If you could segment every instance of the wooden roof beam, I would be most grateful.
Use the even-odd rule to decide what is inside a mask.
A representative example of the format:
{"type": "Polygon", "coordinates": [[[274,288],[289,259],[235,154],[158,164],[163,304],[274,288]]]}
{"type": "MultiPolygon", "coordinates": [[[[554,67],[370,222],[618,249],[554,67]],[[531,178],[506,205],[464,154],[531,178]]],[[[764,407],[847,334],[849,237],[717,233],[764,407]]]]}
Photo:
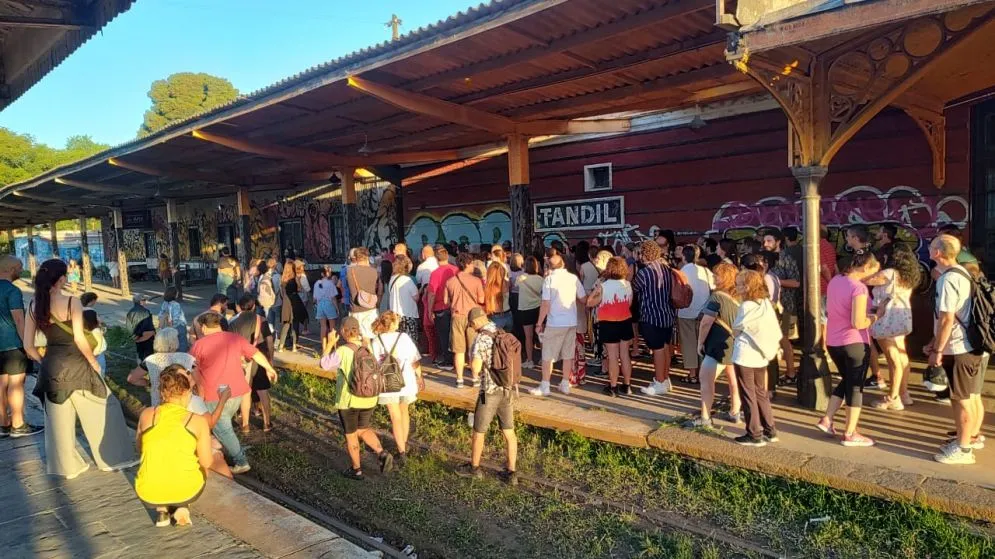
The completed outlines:
{"type": "Polygon", "coordinates": [[[548,121],[542,120],[521,123],[506,117],[486,112],[478,109],[368,81],[351,75],[348,79],[349,86],[404,110],[472,128],[484,130],[499,135],[549,135],[578,134],[596,132],[624,132],[630,130],[631,124],[628,119],[594,120],[581,121],[557,120],[548,121]]]}
{"type": "Polygon", "coordinates": [[[139,195],[133,187],[119,185],[110,185],[76,180],[63,177],[59,177],[53,180],[56,183],[93,192],[128,195],[139,195]]]}
{"type": "MultiPolygon", "coordinates": [[[[220,185],[251,186],[273,184],[284,184],[308,182],[327,180],[334,170],[314,171],[283,175],[259,175],[251,177],[230,177],[182,169],[163,169],[124,161],[118,158],[111,158],[106,161],[111,165],[146,175],[212,183],[220,185]]],[[[214,194],[213,190],[210,194],[214,194]]]]}
{"type": "Polygon", "coordinates": [[[419,163],[449,160],[461,158],[457,150],[384,154],[371,154],[367,156],[345,156],[302,148],[281,146],[272,144],[248,141],[228,136],[197,130],[192,133],[192,137],[243,152],[268,157],[308,162],[317,165],[327,165],[331,167],[362,167],[408,163],[419,163]]]}
{"type": "Polygon", "coordinates": [[[28,200],[36,201],[54,204],[64,204],[68,201],[74,200],[78,200],[78,196],[45,196],[32,193],[25,191],[18,191],[14,190],[11,194],[16,197],[28,200]]]}
{"type": "Polygon", "coordinates": [[[521,50],[510,54],[489,59],[481,62],[431,75],[405,84],[405,88],[416,91],[423,91],[443,82],[461,80],[479,74],[534,60],[549,55],[562,53],[571,49],[601,41],[699,11],[715,8],[715,0],[672,0],[665,5],[652,9],[584,31],[579,32],[550,42],[521,50]]]}

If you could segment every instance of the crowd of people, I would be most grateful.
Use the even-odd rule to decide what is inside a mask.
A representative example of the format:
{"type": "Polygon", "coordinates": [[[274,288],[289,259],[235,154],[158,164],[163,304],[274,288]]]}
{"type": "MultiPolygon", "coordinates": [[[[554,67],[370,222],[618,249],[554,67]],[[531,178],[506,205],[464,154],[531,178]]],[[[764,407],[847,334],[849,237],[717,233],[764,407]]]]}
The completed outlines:
{"type": "MultiPolygon", "coordinates": [[[[131,441],[120,405],[104,381],[106,342],[93,308],[96,294],[75,295],[73,268],[57,258],[42,263],[34,279],[34,297],[28,305],[13,282],[21,275],[21,261],[9,255],[0,261],[0,436],[21,437],[44,433],[48,473],[72,479],[90,467],[77,450],[75,426],[80,421],[96,466],[109,472],[139,465],[135,488],[142,501],[157,510],[157,525],[189,524],[189,505],[202,492],[209,470],[230,477],[251,469],[235,428],[248,433],[252,414],[260,415],[264,432],[272,429],[269,390],[278,377],[271,363],[276,350],[294,351],[311,315],[318,320],[322,344],[320,366],[336,373],[335,403],[345,434],[349,479],[363,480],[361,443],[374,452],[382,473],[407,464],[410,410],[424,387],[423,356],[438,369],[455,371],[455,387],[477,389],[470,462],[457,469],[458,474],[478,478],[486,433],[496,417],[506,442],[507,464],[500,477],[517,484],[514,412],[522,370],[539,368],[541,382],[529,392],[538,399],[550,396],[558,363],[558,390],[565,395],[594,375],[604,378],[603,393],[612,398],[633,396],[633,360],[647,356],[654,376],[640,391],[651,398],[669,394],[675,381],[700,386],[700,413],[685,424],[690,428],[710,428],[717,419],[745,427],[734,442],[753,447],[779,442],[771,396],[776,387],[798,383],[791,337],[800,324],[802,271],[798,232],[773,230],[740,243],[706,238],[680,245],[669,231],[620,251],[583,240],[569,250],[560,242],[531,254],[514,253],[510,245],[483,246],[476,252],[454,244],[421,247],[417,263],[404,243],[374,260],[364,246],[351,249],[348,263],[337,272],[327,265],[312,286],[302,260],[256,260],[246,271],[225,251],[219,264],[218,291],[204,311],[188,322],[177,285],[167,283],[156,320],[145,296],[136,296],[126,318],[139,361],[127,382],[149,388],[152,404],[140,415],[136,441],[131,441]],[[34,393],[44,403],[45,426],[30,425],[24,421],[24,377],[36,361],[39,373],[34,393]],[[384,405],[391,424],[395,450],[388,450],[371,427],[375,407],[384,405]],[[728,411],[715,412],[716,381],[724,372],[730,389],[728,411]],[[678,351],[687,374],[672,379],[671,364],[678,351]]],[[[915,404],[909,392],[910,363],[906,338],[912,331],[912,294],[924,281],[917,256],[896,240],[896,228],[883,225],[874,245],[865,226],[853,225],[846,232],[848,256],[839,261],[824,232],[821,241],[821,340],[839,375],[825,415],[814,427],[850,447],[868,447],[875,442],[858,430],[865,388],[874,387],[886,393],[871,405],[893,413],[915,404]],[[834,420],[845,407],[842,425],[834,420]],[[880,352],[888,366],[877,366],[880,352]]],[[[981,392],[992,336],[978,311],[992,305],[978,259],[962,247],[956,228],[947,227],[928,245],[935,285],[934,337],[924,349],[929,361],[926,386],[953,409],[954,430],[934,458],[943,464],[971,464],[984,444],[981,392]]]]}

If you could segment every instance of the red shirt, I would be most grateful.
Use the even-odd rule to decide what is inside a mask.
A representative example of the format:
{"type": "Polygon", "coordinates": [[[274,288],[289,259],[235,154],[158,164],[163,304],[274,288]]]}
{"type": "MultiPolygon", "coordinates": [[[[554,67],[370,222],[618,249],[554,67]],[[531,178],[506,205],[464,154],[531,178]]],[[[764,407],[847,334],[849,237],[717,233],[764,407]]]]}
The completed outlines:
{"type": "Polygon", "coordinates": [[[445,302],[445,286],[449,279],[455,276],[458,271],[458,267],[448,263],[440,266],[431,273],[429,281],[429,292],[435,294],[435,299],[432,311],[437,312],[449,309],[449,305],[445,302]]]}
{"type": "Polygon", "coordinates": [[[820,293],[825,296],[827,292],[828,280],[821,274],[821,266],[830,266],[831,277],[837,275],[837,256],[835,248],[828,240],[824,238],[820,240],[820,293]]]}
{"type": "Polygon", "coordinates": [[[227,384],[230,388],[232,398],[241,397],[250,391],[242,365],[244,360],[250,360],[258,350],[241,335],[230,332],[217,332],[197,340],[189,352],[195,358],[197,369],[203,382],[201,395],[206,402],[215,402],[219,400],[217,390],[220,385],[227,384]]]}

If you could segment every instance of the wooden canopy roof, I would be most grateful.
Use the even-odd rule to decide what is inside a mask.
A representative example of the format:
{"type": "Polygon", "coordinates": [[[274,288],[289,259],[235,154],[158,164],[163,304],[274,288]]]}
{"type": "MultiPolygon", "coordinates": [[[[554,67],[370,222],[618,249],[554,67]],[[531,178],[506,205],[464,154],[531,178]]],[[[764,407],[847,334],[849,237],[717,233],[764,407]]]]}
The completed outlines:
{"type": "Polygon", "coordinates": [[[0,110],[11,104],[111,20],[131,7],[135,0],[0,0],[0,110]]]}
{"type": "Polygon", "coordinates": [[[394,165],[459,160],[516,134],[531,136],[627,130],[626,119],[590,119],[599,115],[671,109],[761,90],[757,83],[734,69],[725,59],[726,32],[715,28],[715,0],[503,0],[476,8],[400,38],[324,64],[208,113],[82,161],[0,189],[0,226],[14,226],[61,216],[106,214],[109,205],[139,206],[233,193],[239,186],[255,190],[311,186],[326,180],[334,171],[356,167],[379,169],[394,165]],[[43,204],[38,214],[18,210],[43,204]]]}

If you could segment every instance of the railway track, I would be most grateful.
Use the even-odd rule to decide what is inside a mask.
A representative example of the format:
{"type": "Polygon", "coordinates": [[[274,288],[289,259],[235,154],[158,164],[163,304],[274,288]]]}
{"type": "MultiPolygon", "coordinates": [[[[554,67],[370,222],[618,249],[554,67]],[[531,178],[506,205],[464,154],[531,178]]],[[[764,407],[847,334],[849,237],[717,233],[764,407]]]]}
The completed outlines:
{"type": "MultiPolygon", "coordinates": [[[[554,491],[568,496],[577,502],[597,509],[635,515],[648,525],[670,532],[683,532],[718,542],[729,548],[771,559],[783,559],[789,556],[758,545],[752,542],[729,533],[700,519],[689,520],[679,515],[655,511],[589,493],[581,489],[520,472],[519,476],[521,489],[538,494],[554,491]]],[[[342,433],[341,427],[336,417],[324,410],[316,409],[308,403],[273,397],[271,393],[271,400],[286,413],[294,413],[320,424],[324,427],[342,433]]],[[[421,452],[443,455],[452,463],[462,463],[470,461],[468,456],[409,439],[408,446],[421,452]]],[[[319,439],[312,434],[290,425],[282,424],[279,428],[293,430],[319,447],[330,445],[327,441],[319,439]]],[[[503,470],[503,465],[483,460],[481,467],[495,474],[503,470]]],[[[392,435],[388,432],[376,430],[381,439],[393,440],[392,435]]],[[[332,458],[331,454],[321,453],[327,458],[332,458]]]]}
{"type": "MultiPolygon", "coordinates": [[[[592,494],[581,489],[519,472],[520,489],[538,494],[554,491],[568,496],[576,502],[602,510],[634,515],[650,526],[673,533],[684,532],[701,538],[713,540],[731,549],[766,558],[781,559],[789,556],[761,546],[699,519],[690,520],[680,515],[646,509],[642,507],[592,494]]],[[[354,527],[251,476],[237,476],[235,480],[246,487],[319,524],[342,535],[354,543],[368,550],[381,552],[386,557],[408,559],[410,555],[354,527]]],[[[271,391],[271,401],[285,413],[292,413],[320,424],[325,428],[341,433],[341,427],[336,416],[326,410],[318,409],[306,402],[276,397],[271,391]]],[[[326,459],[338,459],[331,449],[325,450],[329,443],[304,430],[280,421],[276,429],[293,431],[297,436],[310,441],[316,452],[326,459]]],[[[470,457],[410,439],[409,447],[425,453],[441,455],[455,463],[468,462],[470,457]]],[[[503,466],[484,460],[481,467],[496,474],[503,466]]],[[[135,358],[108,351],[107,356],[131,361],[135,358]]],[[[377,430],[377,434],[383,439],[394,440],[391,433],[377,430]]]]}

